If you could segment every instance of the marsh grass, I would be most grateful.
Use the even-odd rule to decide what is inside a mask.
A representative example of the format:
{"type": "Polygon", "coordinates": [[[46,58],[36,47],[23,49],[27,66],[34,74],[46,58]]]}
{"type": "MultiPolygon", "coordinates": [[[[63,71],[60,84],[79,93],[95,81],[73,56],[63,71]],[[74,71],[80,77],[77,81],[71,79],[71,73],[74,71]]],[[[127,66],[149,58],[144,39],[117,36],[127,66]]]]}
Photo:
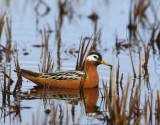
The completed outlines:
{"type": "Polygon", "coordinates": [[[83,40],[81,36],[81,38],[79,47],[79,51],[77,59],[76,68],[74,69],[79,70],[83,70],[84,66],[84,61],[86,57],[93,49],[95,44],[96,44],[95,37],[97,37],[98,34],[95,36],[92,35],[92,36],[88,38],[89,37],[85,37],[83,40]],[[93,37],[93,42],[92,40],[93,37]]]}
{"type": "Polygon", "coordinates": [[[52,31],[50,26],[48,24],[46,29],[46,27],[45,27],[42,29],[40,29],[39,33],[41,37],[41,44],[35,44],[31,46],[36,47],[38,47],[36,48],[42,47],[42,51],[43,50],[43,46],[46,50],[47,51],[48,51],[49,41],[52,31]]]}
{"type": "Polygon", "coordinates": [[[43,59],[42,59],[42,67],[41,68],[39,67],[39,70],[40,72],[44,72],[44,73],[53,72],[53,69],[54,69],[54,62],[52,58],[52,54],[49,52],[49,53],[47,53],[48,54],[44,53],[45,56],[43,57],[43,59]],[[46,54],[46,55],[45,54],[46,54]]]}
{"type": "Polygon", "coordinates": [[[145,49],[145,41],[142,35],[140,35],[144,33],[142,31],[147,31],[149,26],[150,35],[149,33],[150,37],[149,40],[148,40],[152,48],[153,52],[154,55],[156,52],[155,43],[160,51],[159,33],[160,21],[158,19],[158,11],[159,5],[157,6],[152,5],[152,2],[148,0],[131,0],[130,4],[129,17],[129,22],[128,26],[129,34],[129,39],[132,46],[137,45],[137,39],[139,39],[139,42],[143,44],[143,45],[145,49]],[[155,20],[151,20],[149,15],[146,13],[151,12],[152,14],[152,18],[155,20]],[[141,27],[141,31],[139,31],[140,28],[138,27],[141,27]]]}
{"type": "Polygon", "coordinates": [[[4,105],[6,105],[6,101],[10,100],[10,96],[11,92],[10,87],[12,85],[13,81],[11,78],[11,66],[9,65],[5,65],[4,63],[3,68],[3,72],[2,70],[3,76],[2,80],[3,78],[3,84],[1,84],[2,98],[4,105]]]}
{"type": "Polygon", "coordinates": [[[11,87],[13,80],[11,78],[11,67],[10,65],[6,65],[5,63],[3,72],[4,76],[3,80],[3,85],[1,84],[2,97],[2,101],[1,104],[2,102],[1,113],[1,118],[5,119],[4,120],[5,123],[5,120],[8,116],[10,119],[12,123],[11,116],[12,118],[12,113],[14,117],[13,118],[17,117],[17,115],[20,119],[21,122],[20,109],[21,108],[18,103],[14,102],[13,103],[10,101],[12,97],[11,97],[13,92],[12,91],[11,87]]]}
{"type": "Polygon", "coordinates": [[[59,71],[61,64],[61,57],[60,59],[61,53],[61,45],[62,43],[61,38],[61,34],[64,18],[68,13],[67,8],[66,4],[67,6],[67,1],[62,2],[62,0],[59,0],[58,3],[58,7],[59,11],[58,15],[58,19],[59,20],[55,21],[55,27],[56,31],[55,35],[57,47],[57,68],[59,71]]]}
{"type": "Polygon", "coordinates": [[[9,66],[4,66],[4,72],[3,70],[4,78],[4,84],[8,85],[6,87],[7,94],[8,93],[10,93],[10,88],[13,82],[14,82],[11,77],[11,69],[12,71],[10,64],[9,66]],[[7,71],[9,67],[9,73],[6,71],[6,69],[7,71]],[[5,68],[7,67],[7,69],[5,68]],[[8,74],[9,74],[9,75],[8,76],[8,74]]]}
{"type": "MultiPolygon", "coordinates": [[[[149,74],[146,72],[148,72],[147,65],[148,67],[148,62],[150,55],[150,46],[149,42],[146,47],[146,45],[144,45],[144,56],[142,56],[142,51],[140,47],[140,40],[138,38],[137,32],[135,35],[136,39],[135,37],[136,41],[135,39],[136,42],[135,42],[137,46],[138,50],[139,60],[138,72],[139,70],[138,74],[138,78],[139,77],[141,77],[143,72],[145,71],[145,74],[149,74]]],[[[131,48],[129,48],[129,52],[132,66],[133,73],[134,75],[134,79],[135,77],[136,79],[137,75],[135,68],[133,59],[132,55],[131,48]]]]}
{"type": "Polygon", "coordinates": [[[48,51],[49,39],[50,39],[51,31],[50,33],[51,29],[49,25],[48,26],[47,28],[43,28],[43,30],[40,30],[41,39],[42,45],[43,46],[45,47],[46,51],[48,51]]]}
{"type": "Polygon", "coordinates": [[[128,44],[125,40],[121,40],[119,39],[117,34],[116,33],[115,42],[115,49],[113,50],[116,50],[116,56],[118,56],[119,55],[121,50],[125,51],[126,50],[130,48],[131,46],[131,45],[128,41],[128,44]]]}
{"type": "Polygon", "coordinates": [[[45,28],[42,30],[40,32],[42,44],[42,48],[41,59],[41,65],[39,65],[39,71],[42,72],[47,73],[53,71],[54,66],[54,62],[52,57],[52,53],[48,51],[49,39],[51,34],[47,31],[50,31],[50,28],[49,25],[47,29],[45,28]]]}
{"type": "Polygon", "coordinates": [[[129,40],[134,42],[134,40],[136,37],[137,27],[140,25],[142,25],[143,28],[147,28],[145,27],[150,24],[149,19],[148,21],[148,16],[146,14],[147,9],[149,8],[151,3],[150,2],[150,1],[139,0],[133,1],[135,0],[131,0],[130,4],[129,19],[129,23],[128,27],[130,36],[129,34],[129,40]]]}
{"type": "Polygon", "coordinates": [[[6,52],[6,62],[10,62],[11,60],[10,54],[14,53],[13,52],[12,47],[12,24],[11,20],[5,12],[0,18],[0,46],[2,49],[5,54],[6,52]],[[1,38],[4,28],[5,30],[6,42],[6,46],[2,45],[1,42],[1,38]]]}
{"type": "MultiPolygon", "coordinates": [[[[142,86],[141,80],[138,80],[138,82],[136,86],[135,85],[135,81],[134,79],[132,84],[132,77],[129,75],[128,74],[128,79],[123,92],[121,96],[118,95],[119,91],[117,88],[118,85],[111,80],[109,81],[111,82],[109,88],[103,81],[104,97],[106,102],[105,105],[105,110],[109,113],[105,116],[105,122],[109,124],[128,124],[126,125],[133,124],[138,124],[143,123],[148,124],[148,123],[152,124],[152,118],[154,114],[153,112],[152,95],[153,97],[152,92],[149,96],[145,96],[145,99],[141,99],[141,89],[143,85],[142,86]]],[[[114,76],[112,72],[110,78],[111,78],[115,77],[114,76]]],[[[157,91],[157,101],[159,97],[158,92],[157,91]]],[[[158,106],[158,104],[155,105],[158,106]]]]}
{"type": "Polygon", "coordinates": [[[65,10],[66,5],[65,7],[66,2],[62,2],[61,0],[57,2],[59,3],[58,4],[59,14],[58,19],[59,20],[55,21],[56,37],[55,35],[56,39],[57,49],[57,68],[59,71],[61,64],[60,56],[61,52],[61,43],[62,45],[61,36],[61,32],[63,23],[64,17],[67,13],[66,8],[65,10]]]}

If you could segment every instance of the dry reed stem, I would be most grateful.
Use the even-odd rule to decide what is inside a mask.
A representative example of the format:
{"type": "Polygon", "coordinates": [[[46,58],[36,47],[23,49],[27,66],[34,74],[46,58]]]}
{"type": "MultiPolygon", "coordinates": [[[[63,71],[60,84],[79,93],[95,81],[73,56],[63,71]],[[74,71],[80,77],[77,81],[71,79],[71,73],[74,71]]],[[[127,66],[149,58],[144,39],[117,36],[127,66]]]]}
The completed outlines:
{"type": "Polygon", "coordinates": [[[108,90],[106,85],[103,83],[103,88],[105,93],[106,99],[106,111],[108,108],[109,114],[110,115],[108,116],[113,117],[113,113],[112,106],[109,94],[108,95],[108,90]]]}
{"type": "Polygon", "coordinates": [[[113,107],[114,117],[116,121],[116,123],[117,125],[120,121],[120,116],[118,112],[118,109],[119,105],[117,105],[117,99],[116,90],[111,91],[114,93],[112,93],[113,97],[112,100],[113,98],[113,107]]]}
{"type": "Polygon", "coordinates": [[[6,18],[6,39],[7,37],[6,48],[7,50],[11,50],[12,44],[11,45],[12,41],[12,29],[11,25],[12,23],[10,19],[10,22],[8,18],[6,18]]]}
{"type": "Polygon", "coordinates": [[[51,123],[54,125],[58,124],[57,123],[57,120],[56,120],[58,109],[58,104],[55,108],[55,105],[53,104],[51,112],[52,120],[51,118],[51,123]]]}
{"type": "Polygon", "coordinates": [[[126,112],[127,99],[128,97],[128,92],[131,80],[131,78],[132,77],[128,76],[127,85],[125,91],[125,92],[122,99],[123,99],[122,113],[122,118],[124,122],[126,118],[125,114],[126,112]]]}
{"type": "Polygon", "coordinates": [[[71,113],[72,117],[72,123],[75,124],[75,100],[73,100],[72,103],[71,113]]]}
{"type": "Polygon", "coordinates": [[[42,66],[40,69],[40,71],[45,73],[52,72],[54,68],[54,62],[51,56],[51,53],[49,52],[50,53],[46,52],[48,53],[43,53],[42,66]]]}
{"type": "Polygon", "coordinates": [[[120,82],[120,86],[122,93],[123,96],[123,83],[122,85],[123,81],[122,83],[123,79],[123,73],[121,75],[120,82]]]}
{"type": "Polygon", "coordinates": [[[10,94],[10,87],[14,81],[11,79],[11,67],[10,65],[9,77],[7,74],[8,82],[7,90],[10,94]]]}
{"type": "Polygon", "coordinates": [[[159,118],[160,112],[160,90],[158,90],[157,93],[157,99],[155,105],[155,121],[158,125],[160,122],[160,116],[159,118]]]}
{"type": "Polygon", "coordinates": [[[42,52],[41,56],[42,60],[42,66],[40,67],[39,68],[40,71],[43,72],[47,73],[53,71],[54,65],[54,63],[51,57],[51,53],[49,52],[48,51],[49,40],[50,36],[50,32],[46,32],[49,31],[50,31],[50,29],[49,25],[47,31],[45,27],[41,32],[40,30],[40,32],[42,44],[42,46],[46,46],[42,48],[42,52]]]}
{"type": "MultiPolygon", "coordinates": [[[[139,77],[141,77],[141,72],[142,74],[141,68],[142,64],[141,61],[143,60],[142,57],[142,53],[140,47],[140,41],[138,39],[137,31],[138,32],[136,29],[136,40],[135,40],[138,47],[139,59],[139,77]]],[[[138,28],[137,27],[137,29],[138,29],[138,28]]]]}
{"type": "MultiPolygon", "coordinates": [[[[114,70],[112,68],[110,71],[110,82],[109,85],[110,83],[109,89],[109,93],[110,99],[111,101],[113,96],[112,93],[113,95],[112,89],[113,91],[116,87],[115,83],[114,82],[114,70]]],[[[116,93],[117,93],[117,92],[116,91],[116,93]]]]}
{"type": "MultiPolygon", "coordinates": [[[[86,57],[93,49],[93,47],[95,43],[95,41],[91,42],[92,40],[93,35],[92,35],[87,42],[86,44],[86,40],[89,38],[85,37],[82,42],[82,36],[81,39],[79,49],[79,50],[76,66],[76,70],[83,70],[84,66],[84,61],[86,57]]],[[[94,37],[96,37],[95,35],[94,37]]]]}
{"type": "MultiPolygon", "coordinates": [[[[5,74],[4,76],[4,83],[2,92],[3,98],[3,102],[7,101],[6,100],[6,95],[7,91],[6,90],[7,87],[6,83],[7,85],[6,80],[6,76],[5,74]]],[[[4,73],[6,74],[6,67],[4,65],[4,73]]]]}
{"type": "Polygon", "coordinates": [[[117,93],[118,99],[119,97],[119,83],[120,85],[119,76],[119,70],[120,66],[119,63],[119,59],[118,61],[118,67],[116,73],[116,83],[117,93]]]}
{"type": "Polygon", "coordinates": [[[132,55],[130,48],[129,49],[130,57],[132,66],[133,74],[134,74],[134,78],[136,78],[136,72],[134,66],[132,55]]]}
{"type": "MultiPolygon", "coordinates": [[[[111,101],[107,86],[106,85],[105,86],[103,81],[103,83],[105,96],[106,98],[106,110],[108,110],[109,115],[110,119],[110,123],[123,124],[129,124],[133,122],[135,125],[140,123],[142,117],[144,117],[144,123],[147,123],[147,118],[148,106],[152,105],[150,101],[147,102],[145,99],[144,105],[142,110],[140,110],[140,104],[141,86],[141,81],[139,78],[138,85],[137,84],[136,88],[133,86],[135,89],[135,92],[133,96],[130,96],[133,98],[130,98],[129,103],[129,112],[127,116],[126,112],[128,103],[127,102],[129,101],[127,101],[129,93],[129,87],[131,82],[131,78],[132,77],[128,76],[127,85],[126,83],[126,88],[123,95],[122,94],[122,98],[119,102],[118,100],[115,87],[112,91],[112,99],[111,101]]],[[[113,80],[111,80],[113,77],[114,76],[110,76],[110,80],[113,89],[114,82],[113,84],[113,80]]],[[[148,110],[151,112],[152,109],[148,110]]],[[[135,83],[135,79],[133,83],[133,84],[135,83]]],[[[113,74],[112,72],[111,74],[113,74]]]]}
{"type": "Polygon", "coordinates": [[[15,87],[13,91],[14,95],[16,95],[16,91],[20,92],[20,88],[22,84],[22,77],[20,71],[21,73],[20,68],[20,67],[18,59],[18,55],[17,53],[17,58],[14,59],[15,66],[17,74],[18,79],[16,83],[15,87]]]}
{"type": "Polygon", "coordinates": [[[152,109],[153,105],[153,93],[151,91],[150,99],[148,103],[149,107],[149,112],[150,112],[149,116],[150,114],[149,118],[149,122],[152,123],[152,117],[153,113],[152,109]]]}
{"type": "Polygon", "coordinates": [[[145,97],[144,108],[142,112],[143,112],[144,116],[144,123],[147,124],[147,111],[149,103],[148,105],[147,103],[146,94],[145,97]]]}
{"type": "Polygon", "coordinates": [[[143,64],[142,62],[142,67],[145,69],[147,69],[149,59],[150,53],[150,46],[148,42],[147,47],[146,46],[144,51],[145,55],[145,59],[143,64]]]}
{"type": "Polygon", "coordinates": [[[3,28],[5,23],[5,19],[7,15],[5,14],[7,13],[4,13],[0,15],[0,42],[1,44],[1,39],[3,28]]]}

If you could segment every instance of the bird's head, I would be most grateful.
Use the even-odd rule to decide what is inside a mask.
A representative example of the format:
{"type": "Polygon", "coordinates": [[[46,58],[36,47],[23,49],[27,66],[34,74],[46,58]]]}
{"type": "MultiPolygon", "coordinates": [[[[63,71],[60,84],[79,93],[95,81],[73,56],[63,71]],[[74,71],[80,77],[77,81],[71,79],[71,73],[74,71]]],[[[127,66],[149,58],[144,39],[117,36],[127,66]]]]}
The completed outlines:
{"type": "Polygon", "coordinates": [[[108,63],[103,60],[101,54],[97,52],[92,52],[86,57],[86,61],[88,61],[93,62],[97,67],[99,64],[103,64],[107,66],[112,67],[112,65],[108,63]]]}

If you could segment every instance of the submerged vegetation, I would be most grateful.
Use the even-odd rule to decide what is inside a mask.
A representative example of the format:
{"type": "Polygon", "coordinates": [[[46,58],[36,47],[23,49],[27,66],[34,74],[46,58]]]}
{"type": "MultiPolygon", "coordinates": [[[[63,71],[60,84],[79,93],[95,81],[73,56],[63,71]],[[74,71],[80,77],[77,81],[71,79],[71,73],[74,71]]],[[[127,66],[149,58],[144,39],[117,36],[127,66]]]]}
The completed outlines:
{"type": "MultiPolygon", "coordinates": [[[[160,90],[158,81],[156,85],[151,85],[154,80],[154,74],[152,74],[151,69],[153,66],[151,58],[158,58],[160,50],[160,25],[159,8],[160,2],[158,5],[152,1],[148,0],[130,0],[130,7],[128,19],[127,33],[126,38],[121,39],[117,32],[113,49],[106,46],[103,40],[103,35],[107,35],[99,25],[101,20],[101,14],[95,11],[91,12],[88,16],[86,13],[85,17],[92,26],[89,36],[82,33],[77,35],[81,39],[77,42],[73,48],[68,41],[65,43],[66,39],[64,34],[68,34],[63,31],[66,27],[67,21],[72,23],[76,20],[83,20],[84,15],[77,12],[77,8],[80,3],[77,3],[65,0],[61,0],[57,1],[57,16],[53,19],[51,24],[49,23],[41,28],[40,23],[52,10],[47,1],[41,0],[35,3],[34,11],[36,15],[36,31],[40,39],[38,44],[32,43],[32,51],[29,52],[30,48],[21,47],[19,42],[14,39],[14,32],[12,25],[13,22],[11,13],[6,10],[5,12],[0,12],[0,71],[1,95],[0,93],[1,100],[0,107],[1,115],[0,119],[3,124],[7,123],[14,124],[16,119],[19,124],[69,124],[93,123],[100,124],[150,124],[158,124],[160,121],[160,90]],[[31,83],[31,86],[27,86],[30,82],[23,80],[20,74],[20,70],[23,65],[23,58],[31,56],[36,49],[42,54],[36,52],[33,58],[40,57],[36,66],[36,70],[44,73],[57,71],[63,69],[62,64],[70,58],[74,57],[75,70],[83,70],[83,66],[84,60],[88,53],[92,51],[100,51],[105,59],[105,52],[108,50],[110,56],[115,54],[118,60],[113,58],[114,68],[106,71],[110,73],[110,77],[102,77],[99,88],[87,89],[80,88],[80,90],[64,90],[34,87],[31,83]],[[25,116],[22,114],[27,112],[23,109],[30,110],[33,108],[34,113],[30,117],[28,123],[22,122],[25,116]],[[128,59],[121,63],[121,57],[124,53],[122,51],[126,52],[128,59]],[[35,103],[37,100],[42,103],[33,104],[33,107],[27,106],[28,102],[35,103]],[[122,63],[130,65],[130,69],[121,70],[125,67],[122,63]],[[35,107],[39,107],[37,113],[35,113],[35,107]],[[45,11],[40,11],[41,6],[45,11]],[[76,15],[79,19],[74,19],[76,15]],[[14,69],[17,72],[13,72],[14,69]]],[[[157,71],[159,64],[155,64],[155,71],[158,75],[157,71]]],[[[110,6],[111,1],[105,2],[106,6],[110,6]]],[[[74,32],[70,36],[74,38],[74,32]]],[[[77,29],[79,26],[73,25],[77,29]]],[[[102,70],[105,72],[106,69],[102,70]]]]}

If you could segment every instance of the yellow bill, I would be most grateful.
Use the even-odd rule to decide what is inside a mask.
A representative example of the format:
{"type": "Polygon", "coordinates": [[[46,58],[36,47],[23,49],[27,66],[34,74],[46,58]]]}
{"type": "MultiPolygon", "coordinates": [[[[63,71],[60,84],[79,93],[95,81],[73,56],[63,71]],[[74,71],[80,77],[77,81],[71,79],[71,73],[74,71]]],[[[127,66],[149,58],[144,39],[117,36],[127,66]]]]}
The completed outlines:
{"type": "Polygon", "coordinates": [[[112,67],[112,65],[102,60],[101,62],[100,60],[100,63],[108,66],[112,67]]]}

